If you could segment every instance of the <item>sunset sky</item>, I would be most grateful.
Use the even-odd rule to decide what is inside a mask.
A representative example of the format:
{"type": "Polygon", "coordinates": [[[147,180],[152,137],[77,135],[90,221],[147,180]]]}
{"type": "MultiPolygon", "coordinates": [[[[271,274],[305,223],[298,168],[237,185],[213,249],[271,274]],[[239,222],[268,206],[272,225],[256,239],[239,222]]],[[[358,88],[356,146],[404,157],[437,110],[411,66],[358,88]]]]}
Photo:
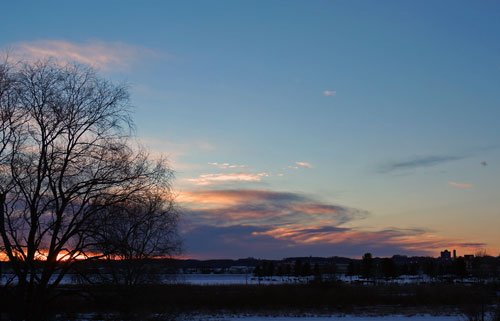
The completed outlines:
{"type": "Polygon", "coordinates": [[[0,23],[0,49],[14,59],[36,59],[52,56],[62,61],[72,60],[97,67],[104,77],[129,84],[138,140],[151,149],[153,155],[167,154],[177,177],[173,185],[183,212],[181,230],[185,243],[185,256],[197,258],[281,258],[289,256],[340,256],[359,257],[367,251],[378,257],[397,254],[437,256],[442,249],[457,249],[459,256],[483,250],[494,256],[500,255],[500,1],[204,1],[4,1],[0,23]]]}

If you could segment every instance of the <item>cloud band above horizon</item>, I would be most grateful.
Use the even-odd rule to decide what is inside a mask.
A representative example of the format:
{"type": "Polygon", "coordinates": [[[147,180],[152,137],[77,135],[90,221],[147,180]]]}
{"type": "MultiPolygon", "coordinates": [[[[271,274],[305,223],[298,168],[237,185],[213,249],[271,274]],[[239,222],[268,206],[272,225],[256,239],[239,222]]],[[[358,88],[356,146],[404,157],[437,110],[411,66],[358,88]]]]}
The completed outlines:
{"type": "Polygon", "coordinates": [[[439,237],[427,229],[417,228],[399,228],[391,227],[380,229],[355,228],[355,223],[370,214],[366,211],[339,205],[322,202],[298,193],[282,192],[266,190],[233,190],[209,190],[185,192],[179,198],[184,210],[183,234],[186,238],[188,256],[200,258],[238,258],[244,256],[251,256],[265,258],[281,258],[287,256],[330,256],[339,255],[353,257],[361,256],[364,252],[372,252],[376,255],[408,254],[413,255],[432,255],[445,248],[453,247],[462,250],[474,251],[485,246],[483,243],[459,242],[439,237]]]}

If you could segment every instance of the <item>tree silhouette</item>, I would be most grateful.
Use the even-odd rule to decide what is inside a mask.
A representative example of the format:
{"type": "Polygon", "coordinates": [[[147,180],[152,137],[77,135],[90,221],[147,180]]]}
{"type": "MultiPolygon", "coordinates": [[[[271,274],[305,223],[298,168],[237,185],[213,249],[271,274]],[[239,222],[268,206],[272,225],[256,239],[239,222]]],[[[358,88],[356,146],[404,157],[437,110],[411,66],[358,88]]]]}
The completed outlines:
{"type": "Polygon", "coordinates": [[[374,271],[374,267],[372,255],[371,253],[365,253],[362,258],[361,273],[364,278],[369,278],[373,277],[374,271]]]}
{"type": "Polygon", "coordinates": [[[301,276],[303,272],[303,265],[301,260],[299,259],[298,258],[295,262],[293,271],[295,276],[301,276]]]}
{"type": "Polygon", "coordinates": [[[130,197],[125,201],[102,208],[96,213],[96,219],[89,222],[88,230],[93,232],[91,237],[95,243],[94,249],[108,260],[108,270],[101,276],[100,280],[117,284],[134,285],[156,281],[155,272],[149,259],[170,257],[180,252],[181,246],[177,232],[178,214],[174,205],[174,201],[171,195],[159,194],[159,191],[147,190],[130,197]]]}
{"type": "Polygon", "coordinates": [[[307,263],[304,263],[302,267],[301,276],[307,276],[311,275],[311,264],[309,262],[305,262],[307,263]]]}
{"type": "Polygon", "coordinates": [[[386,278],[393,278],[397,276],[397,269],[393,259],[391,258],[383,258],[381,261],[381,271],[382,275],[386,278]]]}
{"type": "Polygon", "coordinates": [[[358,270],[354,261],[351,260],[348,265],[347,270],[347,275],[351,277],[358,274],[358,270]]]}
{"type": "Polygon", "coordinates": [[[171,171],[163,160],[152,162],[145,151],[132,145],[130,140],[133,126],[128,108],[128,92],[125,86],[113,84],[99,77],[91,68],[72,64],[61,65],[54,61],[40,61],[34,63],[0,64],[0,232],[3,250],[17,279],[14,295],[18,296],[24,319],[35,319],[40,315],[45,302],[70,269],[81,260],[102,257],[102,253],[95,253],[95,231],[90,229],[102,210],[152,189],[163,190],[168,196],[171,177],[171,171]]]}
{"type": "Polygon", "coordinates": [[[468,272],[467,274],[466,264],[465,261],[463,257],[459,257],[453,261],[453,266],[454,274],[457,276],[462,278],[467,276],[468,272]]]}

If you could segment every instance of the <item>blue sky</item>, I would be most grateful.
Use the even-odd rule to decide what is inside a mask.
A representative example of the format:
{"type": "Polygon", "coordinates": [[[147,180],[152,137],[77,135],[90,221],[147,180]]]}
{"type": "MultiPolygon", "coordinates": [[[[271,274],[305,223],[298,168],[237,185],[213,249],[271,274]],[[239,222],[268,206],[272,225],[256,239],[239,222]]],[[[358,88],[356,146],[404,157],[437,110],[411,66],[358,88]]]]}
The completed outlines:
{"type": "Polygon", "coordinates": [[[500,3],[493,1],[234,1],[87,1],[83,2],[51,1],[22,1],[3,3],[0,39],[0,47],[12,56],[29,59],[49,56],[91,64],[116,82],[129,82],[138,138],[152,149],[152,154],[167,154],[178,175],[174,186],[185,211],[183,227],[187,257],[237,257],[250,256],[276,258],[288,255],[341,255],[357,257],[370,250],[377,256],[398,253],[436,255],[441,249],[454,247],[468,253],[484,248],[493,256],[500,253],[500,185],[500,97],[498,90],[500,83],[500,3]]]}

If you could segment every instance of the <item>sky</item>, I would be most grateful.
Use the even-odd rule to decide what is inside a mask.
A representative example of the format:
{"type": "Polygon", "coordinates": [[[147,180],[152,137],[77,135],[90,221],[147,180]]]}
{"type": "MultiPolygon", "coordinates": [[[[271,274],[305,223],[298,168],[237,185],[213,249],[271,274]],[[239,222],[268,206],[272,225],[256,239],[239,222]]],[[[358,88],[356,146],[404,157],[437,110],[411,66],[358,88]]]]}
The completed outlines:
{"type": "Polygon", "coordinates": [[[367,251],[378,257],[396,254],[437,256],[444,249],[456,249],[459,255],[481,252],[500,255],[500,73],[500,3],[496,1],[256,1],[19,1],[3,2],[0,24],[0,50],[17,59],[43,59],[47,57],[93,65],[103,77],[129,85],[138,142],[150,148],[152,157],[166,155],[177,176],[173,185],[182,214],[180,230],[184,240],[184,256],[194,258],[257,258],[278,259],[291,256],[337,256],[360,257],[367,251]]]}

